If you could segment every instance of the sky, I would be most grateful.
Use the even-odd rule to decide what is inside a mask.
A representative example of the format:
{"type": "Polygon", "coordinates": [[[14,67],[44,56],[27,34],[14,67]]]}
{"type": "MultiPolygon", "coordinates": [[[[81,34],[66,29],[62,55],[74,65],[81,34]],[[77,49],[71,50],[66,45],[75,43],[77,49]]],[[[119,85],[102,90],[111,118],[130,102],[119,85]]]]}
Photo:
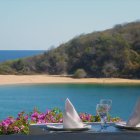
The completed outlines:
{"type": "Polygon", "coordinates": [[[117,24],[125,23],[140,20],[140,0],[0,0],[0,50],[46,50],[55,47],[59,46],[59,45],[68,41],[76,36],[84,33],[84,34],[96,31],[104,30],[112,27],[117,24]]]}

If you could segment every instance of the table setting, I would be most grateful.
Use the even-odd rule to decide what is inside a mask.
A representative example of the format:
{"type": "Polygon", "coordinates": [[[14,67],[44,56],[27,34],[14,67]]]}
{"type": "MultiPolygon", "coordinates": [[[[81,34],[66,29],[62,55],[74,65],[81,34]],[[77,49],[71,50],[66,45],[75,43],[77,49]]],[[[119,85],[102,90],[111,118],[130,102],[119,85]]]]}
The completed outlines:
{"type": "Polygon", "coordinates": [[[65,102],[65,109],[63,113],[63,122],[61,123],[51,123],[33,124],[30,126],[38,127],[39,129],[39,127],[46,133],[61,133],[65,132],[65,133],[69,132],[73,133],[77,132],[86,133],[108,133],[113,132],[117,133],[118,132],[122,132],[127,131],[125,132],[132,131],[140,131],[140,112],[139,114],[140,106],[140,99],[136,104],[136,105],[133,110],[133,111],[128,120],[129,121],[110,122],[108,122],[108,117],[110,114],[110,112],[112,104],[112,100],[108,99],[101,99],[97,105],[96,106],[96,114],[100,116],[101,120],[100,122],[82,122],[82,121],[74,106],[68,98],[67,98],[65,102]]]}
{"type": "Polygon", "coordinates": [[[139,98],[134,108],[132,113],[129,118],[127,122],[119,122],[115,124],[116,127],[121,129],[134,130],[140,130],[140,100],[139,98]]]}
{"type": "Polygon", "coordinates": [[[67,100],[66,98],[65,106],[65,110],[63,116],[63,122],[60,126],[60,124],[56,126],[57,125],[47,125],[47,128],[51,130],[54,130],[59,131],[57,130],[63,131],[61,130],[66,131],[78,131],[87,130],[91,129],[91,125],[85,124],[82,122],[78,114],[73,105],[68,98],[67,100]]]}

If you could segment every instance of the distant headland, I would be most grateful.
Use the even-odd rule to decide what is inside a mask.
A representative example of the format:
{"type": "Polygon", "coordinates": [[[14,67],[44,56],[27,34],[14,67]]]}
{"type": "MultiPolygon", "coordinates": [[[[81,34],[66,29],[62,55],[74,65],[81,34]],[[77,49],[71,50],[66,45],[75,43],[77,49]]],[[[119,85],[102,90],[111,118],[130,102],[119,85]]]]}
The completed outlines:
{"type": "Polygon", "coordinates": [[[84,77],[91,78],[115,78],[136,79],[140,79],[140,23],[138,20],[137,22],[133,22],[121,25],[122,24],[114,26],[114,28],[105,30],[106,31],[95,32],[88,34],[83,34],[74,38],[66,43],[62,44],[56,48],[47,51],[42,54],[26,58],[13,60],[2,63],[0,63],[0,74],[11,75],[15,74],[26,75],[41,74],[54,75],[58,75],[65,74],[70,75],[75,74],[77,70],[81,69],[84,73],[84,77]]]}

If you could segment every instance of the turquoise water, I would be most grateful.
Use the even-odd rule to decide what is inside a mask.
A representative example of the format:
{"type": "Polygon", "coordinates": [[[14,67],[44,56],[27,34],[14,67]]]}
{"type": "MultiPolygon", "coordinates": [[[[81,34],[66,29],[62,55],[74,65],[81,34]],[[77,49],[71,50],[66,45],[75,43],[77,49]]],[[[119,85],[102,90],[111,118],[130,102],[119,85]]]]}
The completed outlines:
{"type": "Polygon", "coordinates": [[[66,98],[68,97],[74,105],[76,108],[78,112],[85,112],[94,114],[97,112],[95,111],[96,105],[100,99],[105,98],[107,98],[112,99],[113,103],[111,112],[112,116],[119,116],[125,120],[126,119],[127,119],[131,112],[138,97],[139,99],[140,95],[140,86],[130,86],[108,85],[102,85],[80,84],[49,84],[47,85],[20,85],[4,86],[0,86],[0,119],[3,119],[10,115],[15,116],[16,116],[18,112],[23,111],[29,112],[33,110],[34,107],[38,107],[40,110],[45,112],[47,108],[59,107],[59,108],[63,110],[64,108],[64,103],[66,98]]]}
{"type": "Polygon", "coordinates": [[[42,50],[0,50],[0,62],[4,62],[4,61],[16,59],[21,58],[32,56],[40,54],[46,51],[42,50]]]}

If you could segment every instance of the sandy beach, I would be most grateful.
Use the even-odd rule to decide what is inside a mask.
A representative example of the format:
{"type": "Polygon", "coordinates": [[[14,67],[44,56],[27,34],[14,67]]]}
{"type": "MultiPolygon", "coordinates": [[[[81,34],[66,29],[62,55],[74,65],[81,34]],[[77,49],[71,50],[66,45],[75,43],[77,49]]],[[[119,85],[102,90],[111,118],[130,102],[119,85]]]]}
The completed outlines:
{"type": "Polygon", "coordinates": [[[123,79],[117,78],[89,78],[75,79],[70,77],[66,77],[57,75],[53,76],[47,75],[0,75],[0,85],[18,84],[38,84],[45,83],[43,84],[47,83],[45,84],[54,83],[82,83],[105,84],[140,84],[140,80],[123,79]]]}

